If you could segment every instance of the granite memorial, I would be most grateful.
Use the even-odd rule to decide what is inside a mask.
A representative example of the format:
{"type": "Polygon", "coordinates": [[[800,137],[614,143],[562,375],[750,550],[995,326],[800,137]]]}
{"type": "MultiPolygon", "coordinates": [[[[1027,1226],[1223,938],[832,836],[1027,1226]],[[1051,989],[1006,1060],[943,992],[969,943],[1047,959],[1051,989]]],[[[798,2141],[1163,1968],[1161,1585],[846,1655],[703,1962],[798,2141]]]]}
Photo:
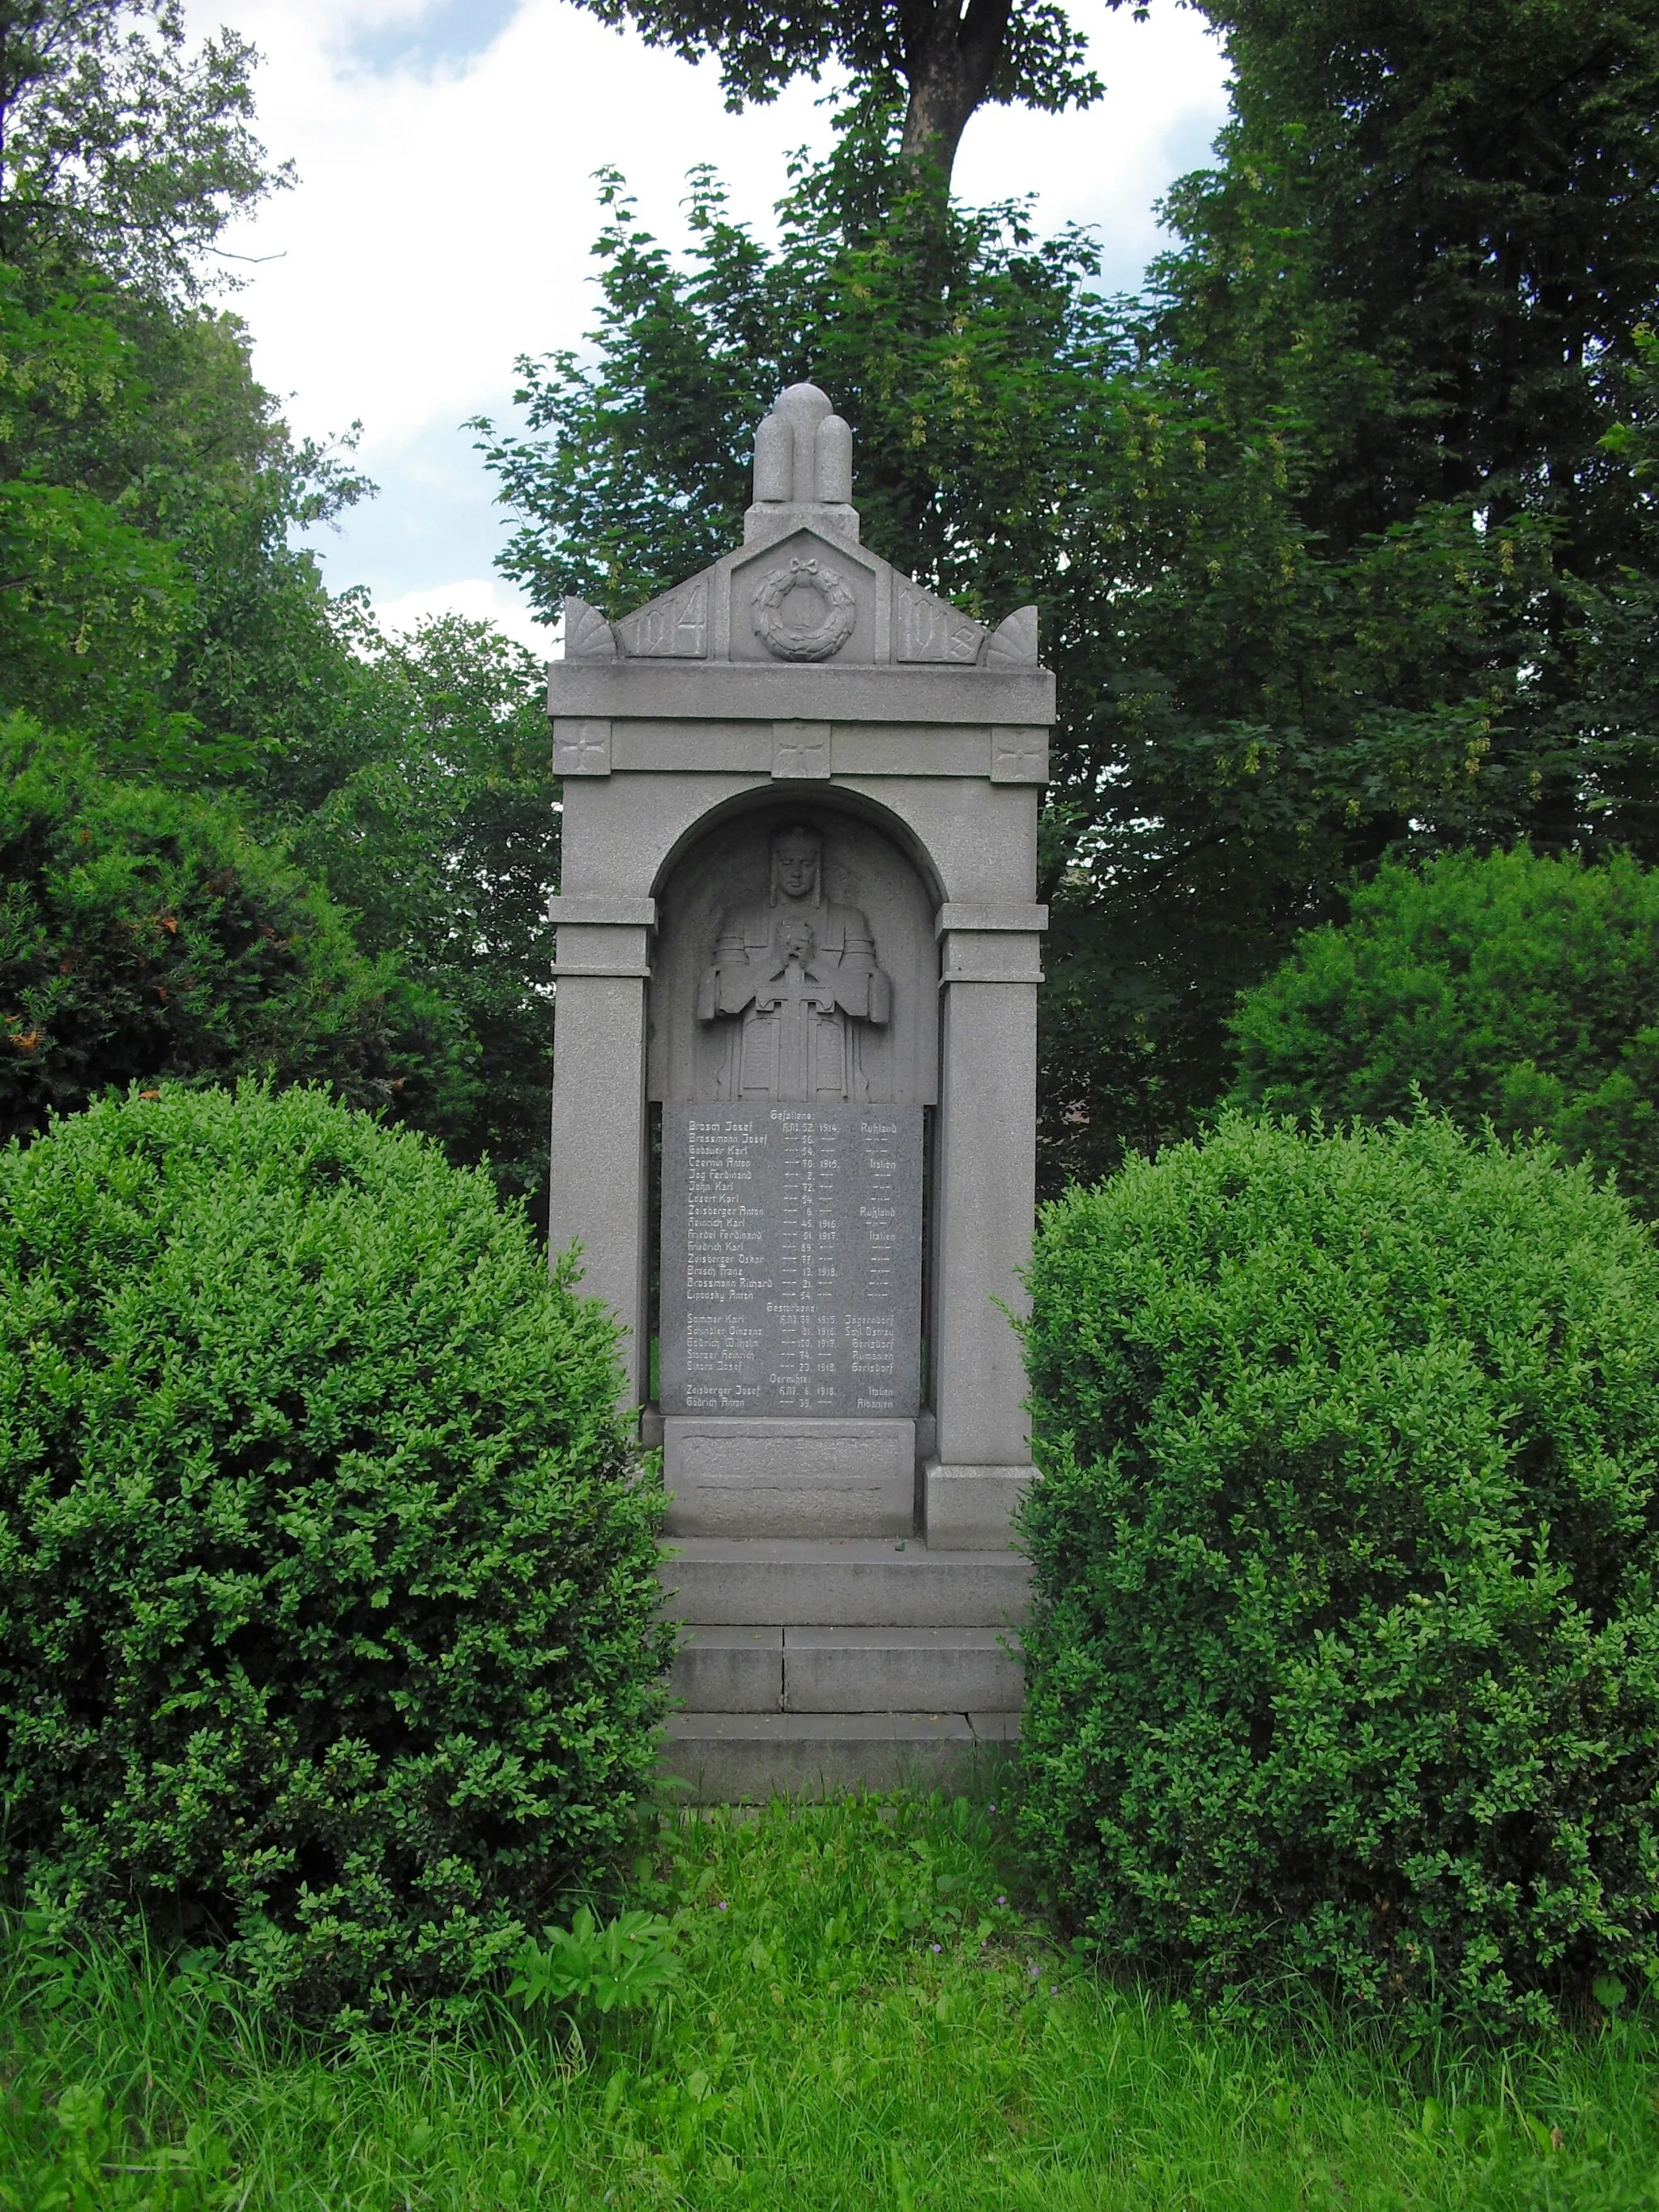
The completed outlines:
{"type": "MultiPolygon", "coordinates": [[[[587,1279],[629,1328],[630,1386],[647,1441],[663,1443],[680,1601],[696,1627],[685,1659],[691,1715],[732,1713],[722,1757],[741,1739],[775,1781],[806,1741],[790,1716],[817,1711],[822,1771],[830,1726],[930,1679],[915,1638],[938,1636],[940,1691],[997,1680],[984,1640],[1017,1605],[1022,1568],[1008,1548],[1009,1513],[1030,1474],[1016,1329],[1033,1217],[1036,996],[1043,909],[1035,902],[1036,833],[1054,680],[1038,664],[1034,610],[982,625],[865,550],[852,497],[852,433],[814,386],[792,386],[759,427],[743,546],[618,622],[568,601],[565,658],[549,672],[556,773],[563,779],[550,1231],[556,1252],[580,1239],[587,1279]]],[[[932,1717],[884,1706],[892,1741],[925,1740],[932,1717]]],[[[855,1778],[878,1779],[866,1741],[855,1778]]]]}

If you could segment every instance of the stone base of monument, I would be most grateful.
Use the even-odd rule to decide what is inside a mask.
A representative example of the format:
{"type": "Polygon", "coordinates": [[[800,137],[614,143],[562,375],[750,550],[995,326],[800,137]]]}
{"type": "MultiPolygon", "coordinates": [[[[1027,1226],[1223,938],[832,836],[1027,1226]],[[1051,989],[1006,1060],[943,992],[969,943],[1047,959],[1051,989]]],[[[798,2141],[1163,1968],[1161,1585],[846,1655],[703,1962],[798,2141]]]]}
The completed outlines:
{"type": "Polygon", "coordinates": [[[663,1423],[664,1480],[672,1499],[665,1525],[671,1534],[833,1537],[864,1534],[905,1536],[914,1523],[916,1443],[915,1419],[749,1418],[670,1415],[663,1423]]]}
{"type": "Polygon", "coordinates": [[[924,1463],[921,1498],[926,1541],[935,1550],[980,1550],[1006,1545],[1018,1503],[1038,1474],[1034,1465],[951,1466],[931,1456],[924,1463]]]}
{"type": "Polygon", "coordinates": [[[939,1552],[915,1540],[866,1537],[839,1540],[686,1537],[668,1550],[662,1570],[667,1610],[685,1624],[672,1686],[685,1708],[670,1721],[663,1765],[702,1802],[752,1802],[775,1793],[812,1795],[845,1787],[960,1789],[984,1780],[1018,1735],[1022,1681],[1017,1644],[1029,1573],[1024,1561],[1006,1550],[939,1552]]]}

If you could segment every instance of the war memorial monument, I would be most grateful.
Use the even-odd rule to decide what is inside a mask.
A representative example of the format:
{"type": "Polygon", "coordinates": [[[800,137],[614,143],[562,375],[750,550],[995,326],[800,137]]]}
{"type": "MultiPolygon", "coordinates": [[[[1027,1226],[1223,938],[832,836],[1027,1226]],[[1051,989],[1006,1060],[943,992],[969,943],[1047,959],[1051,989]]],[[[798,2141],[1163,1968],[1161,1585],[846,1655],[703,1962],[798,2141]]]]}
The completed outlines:
{"type": "Polygon", "coordinates": [[[945,1778],[1018,1729],[1019,1670],[1002,1643],[1020,1614],[1025,1569],[1009,1545],[1010,1514],[1031,1473],[1017,1332],[1033,1217],[1036,988],[1044,909],[1035,902],[1036,820],[1054,697],[1029,608],[988,630],[862,548],[852,494],[852,434],[815,386],[796,385],[759,426],[743,546],[613,625],[580,601],[567,601],[565,659],[549,672],[556,772],[564,781],[562,890],[551,905],[558,934],[550,1243],[585,1247],[586,1285],[623,1317],[629,1389],[672,1492],[664,1579],[685,1630],[668,1763],[710,1800],[833,1784],[945,1778]]]}

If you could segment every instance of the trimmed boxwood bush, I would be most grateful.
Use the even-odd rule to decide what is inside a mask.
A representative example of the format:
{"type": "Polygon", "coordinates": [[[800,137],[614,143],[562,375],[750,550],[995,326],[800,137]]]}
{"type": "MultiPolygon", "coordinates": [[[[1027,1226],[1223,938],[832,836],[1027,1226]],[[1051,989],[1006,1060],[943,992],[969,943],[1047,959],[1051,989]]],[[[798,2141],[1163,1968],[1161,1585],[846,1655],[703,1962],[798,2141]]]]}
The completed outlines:
{"type": "Polygon", "coordinates": [[[28,1899],[66,1924],[135,1927],[146,1916],[191,1941],[222,1942],[230,1969],[308,2014],[385,2016],[433,1998],[462,2009],[514,1947],[612,1862],[653,1763],[667,1641],[653,1620],[659,1492],[637,1480],[617,1414],[616,1324],[539,1259],[522,1216],[500,1211],[487,1173],[453,1169],[431,1144],[302,1091],[171,1091],[102,1103],[0,1156],[0,1849],[28,1899]]]}
{"type": "Polygon", "coordinates": [[[1659,1974],[1654,1920],[1659,1869],[1659,1255],[1618,1196],[1547,1148],[1471,1140],[1439,1118],[1328,1135],[1228,1116],[1203,1146],[1182,1145],[1046,1208],[1034,1260],[1028,1340],[1040,1480],[1023,1516],[1035,1572],[1019,1829],[1062,1913],[1107,1957],[1190,1973],[1207,1992],[1259,1995],[1309,1978],[1360,2004],[1505,2022],[1543,2020],[1563,1995],[1659,1974]]]}
{"type": "Polygon", "coordinates": [[[1327,1122],[1411,1115],[1416,1092],[1472,1130],[1490,1120],[1500,1135],[1547,1134],[1569,1158],[1616,1170],[1621,1187],[1649,1215],[1659,1211],[1659,874],[1621,852],[1590,866],[1575,856],[1539,857],[1523,847],[1504,854],[1446,853],[1419,871],[1392,863],[1355,894],[1347,923],[1304,933],[1282,966],[1241,1000],[1231,1025],[1239,1056],[1232,1099],[1274,1112],[1323,1113],[1327,1122]]]}

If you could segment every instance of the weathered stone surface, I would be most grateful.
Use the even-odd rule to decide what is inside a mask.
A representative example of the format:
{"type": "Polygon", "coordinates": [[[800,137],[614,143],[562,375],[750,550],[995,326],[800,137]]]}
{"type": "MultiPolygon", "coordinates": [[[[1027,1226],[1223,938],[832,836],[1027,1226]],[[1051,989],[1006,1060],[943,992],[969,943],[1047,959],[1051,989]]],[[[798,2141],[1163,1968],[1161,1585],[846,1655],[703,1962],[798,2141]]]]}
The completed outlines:
{"type": "Polygon", "coordinates": [[[685,1783],[693,1802],[718,1803],[762,1802],[776,1794],[815,1797],[850,1788],[960,1791],[986,1784],[1018,1736],[1016,1717],[953,1712],[867,1714],[686,1713],[671,1717],[661,1760],[662,1771],[685,1783]]]}
{"type": "Polygon", "coordinates": [[[1036,665],[1038,657],[1038,610],[1033,605],[1017,610],[1005,619],[990,637],[986,653],[987,665],[1036,665]]]}
{"type": "Polygon", "coordinates": [[[554,1169],[549,1194],[550,1250],[558,1255],[579,1241],[586,1247],[584,1290],[611,1304],[628,1333],[620,1348],[629,1397],[645,1395],[645,1275],[637,1230],[647,1145],[646,1111],[640,1076],[645,984],[639,969],[567,975],[558,981],[557,1071],[551,1116],[554,1169]]]}
{"type": "Polygon", "coordinates": [[[937,1550],[982,1550],[1008,1544],[1012,1539],[1014,1516],[1027,1489],[1038,1477],[1034,1465],[946,1465],[931,1457],[924,1468],[922,1486],[924,1534],[929,1547],[937,1550]]]}
{"type": "Polygon", "coordinates": [[[1036,994],[1028,982],[979,980],[950,984],[943,1029],[941,1116],[950,1129],[935,1194],[937,1269],[935,1381],[939,1460],[946,1466],[1006,1468],[1028,1463],[1030,1456],[1022,1346],[1011,1319],[1027,1308],[1024,1285],[1012,1276],[1007,1257],[1018,1245],[1029,1253],[1035,1202],[1035,1149],[1023,1136],[1030,1125],[1030,1076],[1036,1049],[1036,994]],[[1009,1142],[1015,1127],[1023,1133],[1020,1143],[1009,1142]]]}
{"type": "Polygon", "coordinates": [[[831,1713],[929,1712],[1018,1713],[1023,1698],[1023,1673],[1012,1632],[988,1628],[787,1625],[780,1626],[707,1626],[684,1629],[671,1680],[673,1693],[692,1711],[831,1713]]]}
{"type": "Polygon", "coordinates": [[[782,1706],[782,1627],[710,1626],[683,1632],[671,1675],[671,1693],[692,1710],[708,1712],[778,1711],[782,1706]]]}
{"type": "Polygon", "coordinates": [[[773,661],[697,663],[681,659],[556,662],[550,672],[550,711],[560,716],[635,720],[668,717],[711,720],[814,719],[836,723],[961,724],[1047,729],[1055,718],[1055,678],[1041,668],[849,665],[833,660],[809,672],[773,661]]]}
{"type": "Polygon", "coordinates": [[[818,1415],[774,1419],[671,1415],[664,1421],[665,1480],[671,1498],[665,1526],[670,1534],[828,1537],[908,1534],[914,1523],[917,1425],[911,1419],[837,1419],[818,1415]]]}
{"type": "Polygon", "coordinates": [[[755,1100],[823,1105],[886,1102],[890,1093],[870,1064],[870,1048],[893,1018],[892,978],[880,964],[870,920],[861,908],[836,900],[828,892],[824,832],[813,822],[796,820],[777,823],[767,840],[768,880],[764,896],[725,905],[699,972],[694,1018],[722,1048],[708,1069],[713,1079],[694,1095],[725,1101],[755,1100]]]}
{"type": "Polygon", "coordinates": [[[669,1103],[664,1109],[659,1400],[665,1413],[909,1417],[918,1411],[920,1379],[922,1115],[918,1108],[669,1103]]]}
{"type": "Polygon", "coordinates": [[[789,1626],[783,1630],[783,1703],[789,1712],[867,1712],[962,1709],[969,1712],[1018,1711],[1023,1699],[1023,1672],[1019,1661],[1004,1645],[1004,1633],[988,1628],[817,1626],[789,1626]]]}
{"type": "Polygon", "coordinates": [[[1026,1561],[1008,1551],[933,1553],[915,1540],[686,1538],[670,1546],[660,1569],[665,1615],[695,1626],[770,1624],[1000,1627],[1024,1619],[1030,1573],[1026,1561]]]}

